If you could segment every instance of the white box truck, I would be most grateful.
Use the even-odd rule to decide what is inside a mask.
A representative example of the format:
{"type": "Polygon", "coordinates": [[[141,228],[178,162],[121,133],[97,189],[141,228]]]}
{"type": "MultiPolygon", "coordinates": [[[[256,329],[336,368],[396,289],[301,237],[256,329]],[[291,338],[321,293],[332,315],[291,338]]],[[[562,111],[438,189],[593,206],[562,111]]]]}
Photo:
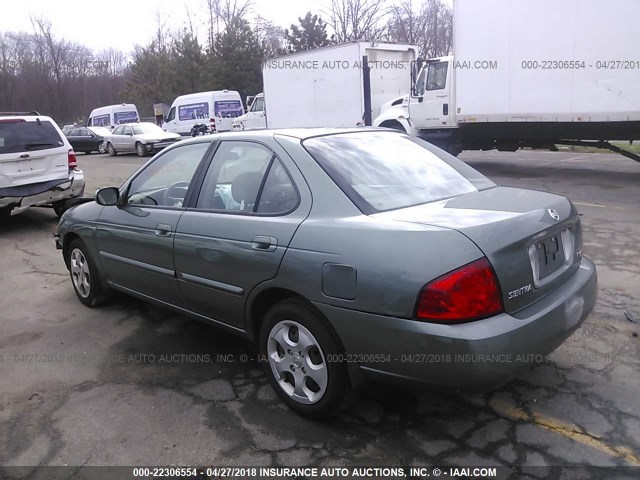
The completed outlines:
{"type": "Polygon", "coordinates": [[[628,154],[607,142],[614,140],[634,141],[640,138],[640,29],[636,20],[640,17],[640,0],[617,0],[613,2],[600,2],[596,0],[454,0],[453,56],[428,60],[413,70],[411,93],[388,102],[373,125],[401,129],[430,141],[455,154],[468,149],[493,149],[513,151],[523,147],[556,149],[555,144],[594,145],[628,154]],[[606,23],[614,17],[615,23],[606,23]]]}
{"type": "Polygon", "coordinates": [[[367,114],[376,116],[381,106],[390,99],[407,92],[409,84],[411,63],[416,59],[417,48],[411,45],[364,42],[352,42],[293,54],[263,61],[264,106],[266,113],[266,127],[271,128],[312,127],[352,127],[366,122],[367,114]],[[367,63],[362,62],[366,55],[367,63]]]}

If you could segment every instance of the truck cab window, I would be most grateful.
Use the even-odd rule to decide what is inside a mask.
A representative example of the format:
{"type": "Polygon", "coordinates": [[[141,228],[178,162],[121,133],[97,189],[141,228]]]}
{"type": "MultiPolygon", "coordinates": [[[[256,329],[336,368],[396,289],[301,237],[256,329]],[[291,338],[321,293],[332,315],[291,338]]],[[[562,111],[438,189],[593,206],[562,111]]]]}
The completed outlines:
{"type": "Polygon", "coordinates": [[[427,76],[426,89],[427,91],[444,89],[446,86],[446,81],[448,66],[448,62],[439,62],[435,63],[430,63],[427,76]]]}
{"type": "Polygon", "coordinates": [[[262,112],[264,108],[264,99],[262,98],[256,98],[251,106],[250,112],[262,112]]]}

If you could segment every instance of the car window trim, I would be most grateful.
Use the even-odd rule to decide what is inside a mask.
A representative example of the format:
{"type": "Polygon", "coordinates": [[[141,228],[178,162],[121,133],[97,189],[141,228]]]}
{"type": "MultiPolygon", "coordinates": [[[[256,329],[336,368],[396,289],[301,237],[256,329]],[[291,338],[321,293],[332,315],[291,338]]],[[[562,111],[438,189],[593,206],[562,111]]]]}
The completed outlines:
{"type": "Polygon", "coordinates": [[[277,217],[289,215],[298,209],[302,201],[301,195],[297,185],[287,166],[272,148],[264,142],[254,139],[230,139],[226,140],[216,140],[217,146],[211,157],[207,166],[203,168],[202,175],[197,186],[197,195],[194,189],[193,195],[190,199],[191,201],[186,208],[187,211],[232,215],[250,216],[259,217],[277,217]],[[206,175],[215,159],[215,154],[220,145],[223,141],[230,142],[249,142],[261,145],[272,152],[269,166],[264,175],[256,200],[256,205],[260,203],[260,198],[264,184],[275,160],[278,160],[290,179],[297,196],[297,201],[294,207],[290,211],[278,214],[240,211],[231,211],[222,209],[202,208],[196,207],[206,175]]]}
{"type": "Polygon", "coordinates": [[[129,207],[147,208],[169,210],[179,210],[183,211],[187,209],[188,201],[191,201],[191,195],[194,182],[199,177],[203,165],[208,159],[207,157],[211,154],[213,147],[219,140],[210,141],[204,140],[205,141],[191,142],[184,145],[180,145],[170,149],[166,149],[143,165],[120,189],[122,202],[117,206],[122,208],[129,207]],[[157,161],[163,156],[179,148],[183,148],[192,145],[204,144],[210,143],[209,147],[205,151],[193,175],[182,206],[180,207],[157,205],[149,205],[133,203],[129,203],[126,199],[128,199],[131,185],[137,177],[147,170],[151,165],[157,161]]]}

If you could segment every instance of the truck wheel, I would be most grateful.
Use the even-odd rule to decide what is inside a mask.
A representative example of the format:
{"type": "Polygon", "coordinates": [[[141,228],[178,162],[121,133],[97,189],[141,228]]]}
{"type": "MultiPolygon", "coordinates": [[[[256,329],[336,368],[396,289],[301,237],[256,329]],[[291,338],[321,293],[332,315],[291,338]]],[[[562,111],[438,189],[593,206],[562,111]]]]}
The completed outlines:
{"type": "Polygon", "coordinates": [[[259,346],[261,357],[267,359],[264,366],[272,387],[284,403],[301,415],[311,418],[319,418],[337,414],[348,405],[348,401],[352,398],[346,363],[340,360],[343,352],[339,339],[327,324],[325,319],[310,306],[301,300],[289,299],[276,304],[266,315],[260,329],[259,346]]]}
{"type": "Polygon", "coordinates": [[[105,300],[106,296],[102,286],[99,274],[96,266],[88,252],[86,245],[80,239],[76,238],[71,243],[68,249],[68,262],[73,288],[79,300],[85,305],[89,307],[93,307],[97,306],[105,300]]]}

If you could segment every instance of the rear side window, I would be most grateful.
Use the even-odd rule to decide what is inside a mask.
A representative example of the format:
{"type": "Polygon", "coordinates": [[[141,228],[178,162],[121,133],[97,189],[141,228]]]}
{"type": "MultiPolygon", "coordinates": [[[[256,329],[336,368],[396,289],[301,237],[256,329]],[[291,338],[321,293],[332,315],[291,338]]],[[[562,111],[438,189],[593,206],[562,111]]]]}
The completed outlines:
{"type": "Polygon", "coordinates": [[[0,122],[0,154],[4,154],[42,150],[63,147],[64,143],[58,132],[52,124],[48,121],[42,121],[38,122],[34,121],[12,121],[10,122],[0,122]]]}
{"type": "MultiPolygon", "coordinates": [[[[209,106],[208,102],[202,102],[198,103],[181,105],[178,108],[178,116],[180,121],[202,119],[209,119],[209,106]]],[[[168,120],[172,120],[171,112],[168,120]]],[[[175,109],[174,114],[175,116],[175,109]]]]}
{"type": "Polygon", "coordinates": [[[324,136],[307,139],[302,144],[325,171],[363,213],[369,214],[427,203],[496,186],[490,180],[454,157],[418,139],[394,132],[373,132],[372,131],[324,136]]]}

